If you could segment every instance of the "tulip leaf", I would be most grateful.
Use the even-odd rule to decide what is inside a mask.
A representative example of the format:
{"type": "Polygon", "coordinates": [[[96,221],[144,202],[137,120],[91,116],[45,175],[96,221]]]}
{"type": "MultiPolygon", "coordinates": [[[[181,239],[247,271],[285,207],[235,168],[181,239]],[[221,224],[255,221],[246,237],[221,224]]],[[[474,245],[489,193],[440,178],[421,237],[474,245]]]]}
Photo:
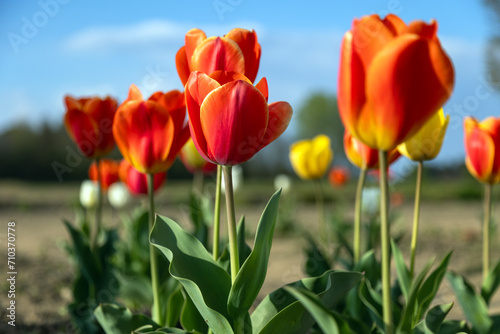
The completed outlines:
{"type": "Polygon", "coordinates": [[[177,328],[162,328],[154,329],[153,326],[149,325],[145,325],[132,331],[132,334],[141,334],[145,333],[150,334],[163,334],[167,333],[174,334],[201,334],[200,332],[194,331],[187,331],[177,328]]]}
{"type": "Polygon", "coordinates": [[[289,292],[293,296],[303,305],[315,320],[324,333],[336,334],[340,333],[338,325],[333,315],[319,300],[316,295],[307,290],[299,289],[291,287],[284,287],[285,291],[289,292]]]}
{"type": "Polygon", "coordinates": [[[489,333],[490,329],[492,328],[493,322],[488,313],[488,308],[484,299],[478,294],[474,290],[471,284],[463,277],[452,272],[448,272],[447,278],[454,291],[456,296],[467,319],[472,325],[475,332],[482,333],[489,333]]]}
{"type": "Polygon", "coordinates": [[[417,303],[418,307],[414,317],[414,321],[419,321],[424,314],[427,310],[434,298],[437,292],[446,273],[446,272],[452,252],[449,252],[441,262],[437,268],[433,271],[425,281],[422,286],[417,295],[417,303]]]}
{"type": "Polygon", "coordinates": [[[440,333],[440,329],[446,317],[452,308],[454,303],[449,303],[447,304],[439,305],[435,306],[428,311],[426,315],[424,320],[425,324],[425,334],[436,334],[440,333]]]}
{"type": "Polygon", "coordinates": [[[157,216],[155,224],[151,233],[151,243],[161,251],[170,261],[170,274],[181,283],[205,321],[215,334],[222,333],[233,333],[230,323],[231,319],[227,311],[227,301],[231,285],[230,277],[226,271],[215,262],[200,241],[190,234],[186,232],[176,223],[167,217],[157,216]]]}
{"type": "Polygon", "coordinates": [[[89,282],[97,282],[99,275],[99,265],[96,258],[91,249],[89,243],[88,238],[85,237],[83,233],[75,229],[68,221],[64,220],[63,222],[67,228],[70,234],[73,244],[73,250],[77,260],[79,267],[80,271],[85,278],[89,282]]]}
{"type": "Polygon", "coordinates": [[[278,206],[281,190],[278,190],[271,198],[263,212],[258,225],[254,243],[254,248],[240,269],[231,288],[228,301],[228,312],[235,318],[242,317],[250,308],[254,302],[264,282],[266,276],[268,263],[277,216],[278,210],[278,206]]]}
{"type": "Polygon", "coordinates": [[[411,285],[411,279],[410,274],[405,263],[403,255],[399,247],[395,244],[394,240],[391,240],[391,246],[396,266],[396,270],[398,278],[399,285],[404,296],[407,302],[409,298],[409,292],[411,285]]]}
{"type": "Polygon", "coordinates": [[[208,327],[195,305],[191,299],[184,290],[183,292],[183,297],[184,303],[181,309],[181,313],[180,320],[182,327],[186,329],[192,329],[196,328],[199,332],[200,331],[204,333],[207,332],[208,327]]]}
{"type": "MultiPolygon", "coordinates": [[[[242,216],[238,224],[237,229],[237,235],[239,255],[239,260],[240,264],[244,263],[250,254],[252,250],[245,241],[245,218],[246,217],[242,216]]],[[[216,262],[230,274],[230,261],[229,246],[227,243],[218,259],[216,262]]]]}
{"type": "Polygon", "coordinates": [[[481,293],[481,294],[485,301],[487,305],[488,305],[493,295],[500,284],[500,260],[490,271],[487,275],[482,284],[481,293]]]}
{"type": "Polygon", "coordinates": [[[129,309],[113,304],[100,304],[94,311],[95,316],[101,326],[107,334],[118,334],[129,333],[138,328],[145,325],[151,325],[156,328],[159,327],[153,320],[142,315],[133,315],[129,309]]]}
{"type": "MultiPolygon", "coordinates": [[[[315,322],[314,320],[301,303],[299,302],[282,287],[276,290],[264,298],[251,315],[253,330],[254,334],[263,334],[280,333],[295,334],[306,333],[315,322]]],[[[363,276],[363,274],[355,272],[339,271],[329,270],[321,276],[312,278],[306,278],[296,282],[291,283],[287,285],[295,288],[302,288],[310,291],[318,296],[327,309],[330,309],[343,299],[346,293],[351,289],[356,286],[363,276]]]]}

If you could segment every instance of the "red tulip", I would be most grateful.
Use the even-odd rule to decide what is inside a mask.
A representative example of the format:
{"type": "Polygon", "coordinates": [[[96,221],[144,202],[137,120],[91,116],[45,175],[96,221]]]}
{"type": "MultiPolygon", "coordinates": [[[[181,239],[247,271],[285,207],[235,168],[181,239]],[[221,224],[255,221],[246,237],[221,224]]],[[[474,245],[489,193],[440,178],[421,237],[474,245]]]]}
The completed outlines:
{"type": "Polygon", "coordinates": [[[467,168],[472,175],[481,182],[492,184],[500,182],[500,118],[489,117],[480,122],[471,117],[466,117],[464,121],[466,161],[467,168]]]}
{"type": "MultiPolygon", "coordinates": [[[[147,175],[142,173],[137,170],[126,160],[122,160],[119,166],[119,175],[120,181],[127,185],[127,187],[132,194],[137,195],[148,195],[147,175]]],[[[162,186],[166,179],[166,172],[155,173],[153,180],[153,188],[155,192],[162,186]]]]}
{"type": "Polygon", "coordinates": [[[96,97],[76,99],[67,95],[65,98],[66,109],[65,120],[65,127],[72,140],[76,143],[80,151],[86,156],[90,158],[98,158],[106,155],[111,152],[114,147],[115,143],[112,132],[112,125],[117,106],[116,100],[110,97],[103,99],[96,97]]]}
{"type": "MultiPolygon", "coordinates": [[[[119,180],[119,162],[114,160],[108,159],[100,159],[99,162],[100,175],[101,183],[101,187],[105,192],[109,187],[109,186],[119,180]]],[[[90,166],[88,171],[89,175],[89,179],[94,180],[92,181],[97,181],[98,177],[98,173],[97,166],[94,161],[90,166]]]]}
{"type": "MultiPolygon", "coordinates": [[[[355,138],[352,135],[348,130],[345,130],[344,139],[344,149],[347,157],[351,163],[362,169],[375,169],[379,167],[379,163],[378,150],[371,148],[355,138]]],[[[388,163],[389,165],[400,157],[400,152],[396,149],[392,149],[388,154],[388,163]]]]}
{"type": "Polygon", "coordinates": [[[446,101],[450,97],[454,83],[454,72],[452,64],[436,36],[437,22],[433,21],[429,24],[417,20],[407,25],[397,16],[391,14],[381,20],[378,15],[366,16],[353,21],[352,29],[344,35],[341,50],[338,86],[338,104],[341,117],[346,128],[358,139],[372,148],[389,151],[415,134],[422,126],[446,101]]]}
{"type": "Polygon", "coordinates": [[[123,156],[127,160],[140,172],[153,174],[166,171],[171,166],[180,150],[189,138],[189,128],[185,120],[186,114],[184,94],[176,90],[167,93],[155,92],[148,100],[144,101],[140,92],[136,86],[131,85],[128,98],[123,102],[117,110],[113,126],[113,132],[118,146],[123,156]]]}
{"type": "Polygon", "coordinates": [[[255,32],[239,28],[235,28],[223,37],[213,37],[207,38],[204,32],[199,29],[191,29],[185,36],[185,46],[181,47],[176,56],[176,65],[178,73],[183,85],[185,85],[191,72],[198,71],[210,74],[215,71],[220,70],[240,73],[245,75],[250,81],[254,81],[258,71],[261,53],[261,47],[257,40],[257,36],[255,32]]]}
{"type": "Polygon", "coordinates": [[[332,186],[337,187],[345,185],[349,180],[350,178],[350,174],[348,169],[344,167],[333,167],[330,171],[328,177],[329,181],[332,186]]]}
{"type": "Polygon", "coordinates": [[[193,141],[200,154],[207,160],[220,165],[230,166],[240,164],[248,160],[260,150],[279,137],[286,130],[292,115],[292,107],[286,102],[275,102],[267,105],[268,91],[267,82],[264,77],[255,87],[244,75],[232,72],[217,71],[209,75],[199,72],[192,72],[186,85],[186,103],[189,115],[189,123],[193,141]]]}

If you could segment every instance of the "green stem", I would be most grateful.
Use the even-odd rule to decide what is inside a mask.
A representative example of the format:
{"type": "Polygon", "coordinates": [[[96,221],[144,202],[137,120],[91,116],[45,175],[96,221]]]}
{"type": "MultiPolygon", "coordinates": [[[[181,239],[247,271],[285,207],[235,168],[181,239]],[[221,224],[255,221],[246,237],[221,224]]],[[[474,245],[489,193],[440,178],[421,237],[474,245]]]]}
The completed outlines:
{"type": "Polygon", "coordinates": [[[383,318],[385,326],[385,334],[393,334],[393,325],[391,307],[390,264],[390,228],[388,219],[389,203],[389,199],[387,173],[387,152],[379,149],[380,186],[380,194],[381,198],[380,205],[380,220],[381,248],[382,275],[383,309],[383,318]]]}
{"type": "Polygon", "coordinates": [[[484,201],[484,205],[483,228],[483,282],[488,274],[489,270],[490,250],[489,251],[490,245],[490,219],[492,203],[491,198],[491,194],[492,186],[489,182],[485,184],[484,201]]]}
{"type": "Polygon", "coordinates": [[[214,217],[213,242],[213,260],[217,261],[219,254],[219,250],[220,228],[220,218],[221,196],[222,166],[218,165],[217,168],[216,192],[215,198],[214,217]]]}
{"type": "MultiPolygon", "coordinates": [[[[160,306],[160,299],[159,278],[156,249],[150,242],[149,246],[150,256],[150,262],[151,278],[153,294],[152,320],[161,325],[162,325],[162,320],[160,306]]],[[[149,203],[149,234],[152,231],[155,217],[154,196],[154,174],[147,174],[148,191],[149,203]]]]}
{"type": "Polygon", "coordinates": [[[227,210],[228,232],[229,241],[231,274],[232,284],[235,280],[239,269],[239,258],[237,238],[236,224],[234,202],[234,197],[232,181],[232,166],[223,166],[222,169],[224,173],[225,188],[226,206],[227,210]]]}
{"type": "Polygon", "coordinates": [[[326,222],[324,204],[324,195],[323,190],[320,179],[316,179],[318,180],[315,180],[315,190],[317,210],[318,216],[319,232],[325,244],[328,242],[328,231],[326,226],[326,222]]]}
{"type": "Polygon", "coordinates": [[[98,237],[100,233],[101,228],[102,212],[102,200],[103,196],[102,187],[102,180],[100,165],[100,158],[96,158],[95,161],[97,172],[97,181],[98,191],[96,211],[95,223],[95,227],[93,233],[93,242],[92,240],[93,249],[97,249],[98,237]]]}
{"type": "Polygon", "coordinates": [[[416,254],[418,234],[419,224],[420,202],[423,167],[423,161],[419,161],[418,164],[417,171],[416,188],[415,192],[414,213],[413,224],[411,244],[411,255],[410,272],[410,276],[413,280],[414,273],[416,254]]]}
{"type": "Polygon", "coordinates": [[[354,264],[357,264],[359,261],[361,253],[361,247],[360,242],[361,236],[361,223],[362,201],[362,194],[364,186],[366,174],[366,169],[362,168],[359,175],[357,187],[356,192],[355,202],[354,225],[354,235],[353,244],[354,260],[354,264]]]}

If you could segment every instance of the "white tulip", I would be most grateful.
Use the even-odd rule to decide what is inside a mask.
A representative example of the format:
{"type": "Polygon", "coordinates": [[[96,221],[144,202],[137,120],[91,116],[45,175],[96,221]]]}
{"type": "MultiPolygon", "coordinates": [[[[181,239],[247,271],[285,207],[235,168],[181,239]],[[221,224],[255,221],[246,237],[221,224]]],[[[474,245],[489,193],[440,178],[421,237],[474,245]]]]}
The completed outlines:
{"type": "Polygon", "coordinates": [[[80,190],[80,202],[83,207],[87,209],[91,209],[95,207],[97,203],[98,195],[98,187],[97,183],[91,180],[84,180],[81,185],[80,190]]]}
{"type": "Polygon", "coordinates": [[[380,189],[377,187],[370,187],[363,189],[362,196],[362,211],[367,214],[371,216],[372,216],[376,215],[379,211],[380,205],[380,189]]]}
{"type": "Polygon", "coordinates": [[[131,196],[129,191],[124,183],[120,182],[112,183],[108,189],[108,200],[112,207],[116,209],[120,209],[124,207],[129,201],[131,196]]]}
{"type": "Polygon", "coordinates": [[[291,182],[291,178],[288,175],[284,174],[278,174],[274,179],[274,186],[275,190],[282,189],[282,193],[286,193],[290,191],[292,180],[291,182]]]}

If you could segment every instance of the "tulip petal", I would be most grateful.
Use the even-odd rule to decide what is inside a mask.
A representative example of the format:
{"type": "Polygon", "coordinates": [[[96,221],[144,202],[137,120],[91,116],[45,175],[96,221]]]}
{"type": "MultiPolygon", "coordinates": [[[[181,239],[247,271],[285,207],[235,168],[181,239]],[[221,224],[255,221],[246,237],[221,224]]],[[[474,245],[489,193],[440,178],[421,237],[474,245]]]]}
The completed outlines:
{"type": "Polygon", "coordinates": [[[135,84],[131,84],[130,88],[129,89],[128,97],[127,98],[123,103],[136,100],[141,101],[143,100],[143,98],[142,94],[139,89],[135,84]]]}
{"type": "Polygon", "coordinates": [[[91,157],[95,155],[96,145],[93,145],[89,140],[94,137],[96,125],[94,121],[86,113],[81,110],[77,109],[69,109],[65,115],[65,125],[68,133],[72,139],[77,145],[81,152],[86,156],[91,157]]]}
{"type": "Polygon", "coordinates": [[[383,20],[384,25],[392,31],[395,36],[399,35],[404,32],[407,28],[407,27],[403,20],[402,20],[397,16],[393,14],[388,14],[383,20]]]}
{"type": "Polygon", "coordinates": [[[354,50],[359,56],[363,64],[364,68],[368,68],[374,58],[389,42],[393,40],[396,35],[396,29],[399,25],[394,18],[388,18],[385,22],[377,15],[371,15],[369,16],[365,16],[360,19],[353,22],[352,35],[352,45],[354,50]]]}
{"type": "Polygon", "coordinates": [[[235,165],[247,161],[257,152],[267,127],[268,121],[268,107],[264,96],[252,85],[244,81],[238,80],[226,84],[208,94],[201,106],[200,113],[201,124],[207,143],[208,154],[211,160],[222,165],[235,165]]]}
{"type": "Polygon", "coordinates": [[[479,180],[486,182],[490,182],[494,160],[495,145],[491,137],[486,133],[480,130],[475,126],[466,136],[465,148],[466,150],[466,165],[470,173],[479,180]]]}
{"type": "Polygon", "coordinates": [[[268,106],[269,110],[268,125],[259,147],[258,150],[260,150],[278,138],[287,128],[292,117],[293,111],[292,107],[289,103],[280,101],[272,103],[268,106]]]}
{"type": "Polygon", "coordinates": [[[351,32],[347,32],[344,36],[341,49],[339,74],[338,81],[338,106],[340,115],[342,119],[343,123],[350,132],[356,135],[357,129],[352,125],[356,124],[366,100],[365,91],[365,77],[366,73],[359,55],[355,52],[352,39],[353,37],[351,32]]]}
{"type": "Polygon", "coordinates": [[[181,81],[183,85],[185,85],[189,76],[190,72],[189,66],[186,54],[185,47],[186,46],[182,46],[176,54],[176,55],[175,59],[177,72],[181,81]]]}
{"type": "Polygon", "coordinates": [[[202,129],[200,117],[200,110],[202,102],[209,93],[220,86],[218,82],[202,72],[192,72],[186,84],[186,89],[185,93],[186,97],[186,103],[189,116],[189,125],[192,138],[195,145],[201,155],[207,160],[212,160],[208,157],[207,150],[207,143],[202,129]]]}
{"type": "Polygon", "coordinates": [[[245,62],[243,54],[237,44],[233,40],[223,37],[211,37],[206,39],[197,46],[191,58],[190,69],[203,72],[209,74],[218,70],[222,70],[232,72],[245,73],[245,62]]]}
{"type": "Polygon", "coordinates": [[[438,37],[436,35],[438,26],[436,21],[432,20],[430,24],[417,20],[419,21],[415,21],[411,22],[406,31],[406,33],[415,34],[421,37],[422,38],[431,39],[429,40],[435,39],[438,37]]]}
{"type": "Polygon", "coordinates": [[[252,83],[246,76],[241,73],[224,71],[222,70],[212,72],[209,76],[213,79],[215,80],[221,85],[223,85],[229,82],[237,80],[242,80],[252,84],[252,83]]]}
{"type": "Polygon", "coordinates": [[[267,80],[264,76],[255,86],[264,96],[266,99],[267,102],[269,93],[268,90],[268,85],[267,80]]]}
{"type": "Polygon", "coordinates": [[[355,135],[371,147],[386,150],[390,150],[416,133],[421,126],[441,107],[451,94],[454,79],[453,68],[449,59],[437,42],[427,40],[411,34],[404,34],[393,41],[377,54],[373,61],[366,78],[366,85],[367,103],[359,116],[360,125],[355,135]],[[381,131],[363,131],[369,128],[381,131]]]}
{"type": "MultiPolygon", "coordinates": [[[[490,135],[495,145],[494,161],[492,169],[493,173],[496,174],[495,177],[497,180],[500,176],[500,144],[495,144],[500,142],[500,122],[498,118],[492,117],[488,117],[480,123],[480,127],[490,135]]],[[[493,182],[496,183],[500,180],[493,182]]]]}
{"type": "Polygon", "coordinates": [[[245,61],[245,75],[254,83],[259,67],[261,53],[261,49],[260,45],[257,40],[257,36],[254,30],[250,31],[245,29],[235,28],[230,31],[230,32],[224,36],[236,42],[241,50],[243,54],[245,61]]]}
{"type": "Polygon", "coordinates": [[[191,72],[192,71],[193,71],[191,59],[198,45],[202,43],[206,38],[206,34],[201,30],[196,28],[193,28],[186,33],[185,38],[185,53],[187,62],[191,72]]]}

